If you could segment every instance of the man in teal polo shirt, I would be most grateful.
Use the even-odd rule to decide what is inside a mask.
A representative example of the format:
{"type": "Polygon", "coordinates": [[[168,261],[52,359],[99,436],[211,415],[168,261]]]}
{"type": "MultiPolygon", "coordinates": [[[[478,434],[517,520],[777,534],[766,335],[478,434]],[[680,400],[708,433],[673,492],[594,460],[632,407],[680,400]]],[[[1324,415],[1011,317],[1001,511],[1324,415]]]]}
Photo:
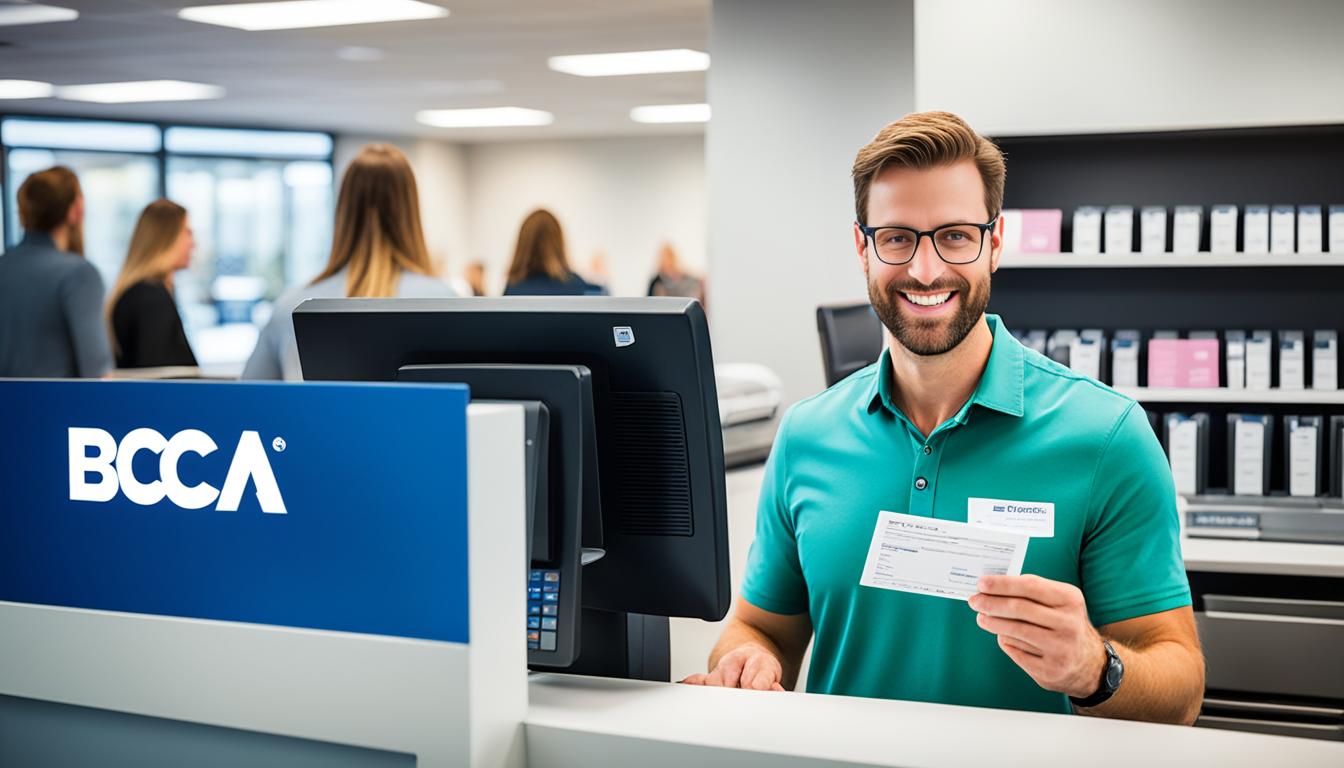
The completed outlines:
{"type": "Polygon", "coordinates": [[[880,361],[792,408],[784,418],[765,472],[753,545],[740,598],[704,674],[690,676],[687,683],[774,690],[794,687],[807,643],[815,638],[807,689],[816,692],[1186,723],[1197,716],[1203,693],[1203,666],[1180,549],[1174,488],[1166,460],[1139,404],[1020,345],[996,316],[984,314],[1002,247],[1003,156],[955,115],[935,112],[910,115],[886,127],[858,154],[853,171],[856,201],[855,245],[874,309],[890,334],[880,361]],[[1032,526],[1021,575],[982,575],[969,602],[860,584],[880,511],[966,523],[969,510],[1004,510],[1010,505],[1045,511],[1032,526]]]}

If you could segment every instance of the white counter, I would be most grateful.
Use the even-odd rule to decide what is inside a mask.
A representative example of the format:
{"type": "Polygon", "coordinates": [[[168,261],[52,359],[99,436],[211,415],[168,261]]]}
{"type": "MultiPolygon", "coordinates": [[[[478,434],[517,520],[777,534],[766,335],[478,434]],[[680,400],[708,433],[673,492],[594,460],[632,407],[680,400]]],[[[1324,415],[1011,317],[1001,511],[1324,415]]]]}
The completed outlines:
{"type": "Polygon", "coordinates": [[[1283,737],[1048,714],[800,693],[770,693],[538,673],[529,677],[530,701],[525,728],[529,766],[536,768],[592,768],[596,766],[754,766],[758,765],[952,767],[987,765],[1006,766],[1196,766],[1344,766],[1344,744],[1283,737]]]}
{"type": "Polygon", "coordinates": [[[1296,543],[1248,540],[1184,537],[1181,542],[1186,571],[1337,577],[1344,577],[1344,545],[1296,543]]]}

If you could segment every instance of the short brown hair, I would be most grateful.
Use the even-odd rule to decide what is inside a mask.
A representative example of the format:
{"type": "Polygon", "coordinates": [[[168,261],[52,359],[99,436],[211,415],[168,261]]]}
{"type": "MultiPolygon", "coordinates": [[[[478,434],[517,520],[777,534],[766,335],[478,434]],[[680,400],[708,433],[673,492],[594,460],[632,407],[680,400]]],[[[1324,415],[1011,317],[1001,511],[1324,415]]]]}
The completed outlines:
{"type": "Polygon", "coordinates": [[[909,114],[883,128],[872,141],[858,152],[852,170],[857,220],[866,226],[866,209],[871,182],[887,167],[893,166],[917,169],[926,169],[948,165],[965,160],[974,160],[984,185],[985,205],[991,219],[999,214],[1002,205],[1006,170],[1003,154],[995,144],[976,133],[964,120],[952,113],[936,111],[909,114]]]}
{"type": "Polygon", "coordinates": [[[77,176],[72,170],[64,166],[56,166],[32,174],[20,185],[17,195],[20,224],[26,231],[49,232],[61,225],[81,192],[77,176]]]}

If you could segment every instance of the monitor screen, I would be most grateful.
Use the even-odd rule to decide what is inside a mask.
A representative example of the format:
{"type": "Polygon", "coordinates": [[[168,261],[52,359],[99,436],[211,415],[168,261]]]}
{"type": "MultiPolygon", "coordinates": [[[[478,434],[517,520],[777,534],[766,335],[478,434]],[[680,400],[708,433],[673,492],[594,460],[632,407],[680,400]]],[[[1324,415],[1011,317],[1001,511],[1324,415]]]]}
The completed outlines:
{"type": "Polygon", "coordinates": [[[712,358],[705,314],[697,301],[682,298],[508,297],[441,299],[313,299],[302,304],[293,315],[302,369],[306,380],[397,381],[412,366],[551,365],[586,367],[591,377],[604,557],[582,569],[582,605],[607,611],[720,620],[727,612],[730,595],[723,451],[712,358]]]}

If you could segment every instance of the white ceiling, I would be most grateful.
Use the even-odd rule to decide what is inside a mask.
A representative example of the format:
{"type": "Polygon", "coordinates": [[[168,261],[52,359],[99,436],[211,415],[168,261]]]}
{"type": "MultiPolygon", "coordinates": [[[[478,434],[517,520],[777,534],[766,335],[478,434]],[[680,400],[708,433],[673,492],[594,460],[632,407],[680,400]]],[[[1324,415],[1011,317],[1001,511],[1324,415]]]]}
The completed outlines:
{"type": "Polygon", "coordinates": [[[320,129],[344,133],[430,137],[466,141],[703,133],[703,125],[640,125],[628,119],[631,106],[706,101],[705,72],[586,79],[549,71],[546,58],[563,54],[682,48],[706,50],[710,17],[710,0],[427,0],[451,9],[448,18],[302,30],[251,32],[179,20],[175,11],[185,6],[217,3],[221,0],[42,0],[47,4],[78,9],[78,21],[0,28],[0,78],[38,80],[63,84],[176,78],[224,86],[227,96],[213,101],[102,105],[47,99],[0,101],[0,112],[115,117],[228,125],[320,129]],[[442,129],[419,125],[413,118],[418,109],[517,106],[553,111],[555,124],[542,128],[442,129]],[[369,46],[384,51],[380,62],[350,62],[336,55],[346,46],[369,46]]]}

